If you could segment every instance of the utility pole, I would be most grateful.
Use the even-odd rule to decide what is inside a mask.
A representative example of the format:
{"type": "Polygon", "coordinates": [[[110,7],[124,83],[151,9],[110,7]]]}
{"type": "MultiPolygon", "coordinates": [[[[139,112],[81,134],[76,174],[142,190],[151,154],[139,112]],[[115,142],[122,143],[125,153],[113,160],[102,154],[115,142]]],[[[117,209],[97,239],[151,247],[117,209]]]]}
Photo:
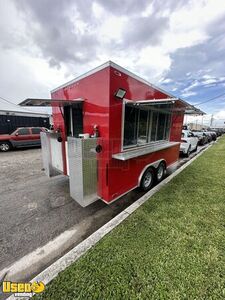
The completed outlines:
{"type": "Polygon", "coordinates": [[[212,114],[210,122],[210,127],[212,127],[213,123],[213,114],[212,114]]]}
{"type": "Polygon", "coordinates": [[[196,116],[196,118],[196,130],[198,130],[197,126],[198,120],[196,116]]]}

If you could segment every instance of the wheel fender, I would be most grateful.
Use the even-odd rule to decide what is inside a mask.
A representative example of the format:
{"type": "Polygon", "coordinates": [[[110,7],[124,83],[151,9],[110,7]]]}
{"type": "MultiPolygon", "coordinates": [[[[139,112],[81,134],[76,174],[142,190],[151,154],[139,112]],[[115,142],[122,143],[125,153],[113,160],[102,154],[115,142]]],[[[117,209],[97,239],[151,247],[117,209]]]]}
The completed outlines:
{"type": "Polygon", "coordinates": [[[1,143],[5,143],[3,142],[7,143],[12,147],[13,146],[10,140],[3,140],[1,141],[0,142],[1,143]]]}
{"type": "Polygon", "coordinates": [[[166,161],[165,159],[161,159],[159,160],[158,160],[147,165],[143,168],[138,178],[138,186],[140,186],[142,177],[144,173],[149,167],[154,167],[152,168],[157,169],[160,163],[163,162],[164,162],[166,167],[166,164],[167,166],[166,161]]]}
{"type": "Polygon", "coordinates": [[[15,147],[15,142],[13,140],[8,140],[7,142],[12,146],[10,147],[15,147]]]}

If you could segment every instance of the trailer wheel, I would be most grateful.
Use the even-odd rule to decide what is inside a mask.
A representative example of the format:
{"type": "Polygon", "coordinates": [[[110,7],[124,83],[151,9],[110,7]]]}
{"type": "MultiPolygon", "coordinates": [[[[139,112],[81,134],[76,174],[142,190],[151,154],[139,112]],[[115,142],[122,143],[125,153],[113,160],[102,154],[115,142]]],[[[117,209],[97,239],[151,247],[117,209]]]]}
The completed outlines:
{"type": "Polygon", "coordinates": [[[157,182],[158,182],[162,181],[165,175],[166,171],[166,166],[164,162],[161,162],[158,167],[156,171],[156,176],[157,182]]]}
{"type": "Polygon", "coordinates": [[[1,142],[0,145],[0,151],[5,152],[9,151],[11,148],[11,144],[8,142],[1,142]]]}
{"type": "Polygon", "coordinates": [[[142,177],[140,187],[143,191],[147,191],[151,189],[154,183],[155,175],[155,171],[154,173],[153,167],[152,169],[151,167],[147,169],[144,173],[142,177]]]}

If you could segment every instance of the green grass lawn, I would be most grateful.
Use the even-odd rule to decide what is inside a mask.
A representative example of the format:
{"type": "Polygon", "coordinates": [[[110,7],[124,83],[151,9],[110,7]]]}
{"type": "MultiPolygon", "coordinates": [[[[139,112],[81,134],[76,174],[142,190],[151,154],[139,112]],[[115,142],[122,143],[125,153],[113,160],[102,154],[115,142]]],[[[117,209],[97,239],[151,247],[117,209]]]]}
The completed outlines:
{"type": "Polygon", "coordinates": [[[68,268],[47,286],[46,291],[36,298],[41,299],[127,299],[216,299],[225,299],[225,136],[157,193],[140,208],[120,225],[104,238],[84,256],[68,268]]]}

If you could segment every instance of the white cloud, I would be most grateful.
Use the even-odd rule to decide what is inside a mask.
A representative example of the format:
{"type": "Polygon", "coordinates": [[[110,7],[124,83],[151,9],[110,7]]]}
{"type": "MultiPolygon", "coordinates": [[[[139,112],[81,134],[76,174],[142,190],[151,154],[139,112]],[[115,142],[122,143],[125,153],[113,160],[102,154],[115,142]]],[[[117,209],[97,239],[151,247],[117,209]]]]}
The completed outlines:
{"type": "MultiPolygon", "coordinates": [[[[51,89],[86,71],[108,60],[112,60],[119,64],[144,77],[152,83],[171,84],[172,91],[178,91],[182,86],[178,78],[172,78],[168,72],[176,72],[176,55],[179,49],[186,49],[190,56],[194,55],[191,47],[204,44],[207,52],[207,44],[213,34],[208,28],[225,13],[225,2],[221,0],[216,1],[208,0],[191,1],[183,2],[179,5],[172,6],[173,0],[162,6],[156,11],[154,6],[157,1],[152,2],[145,7],[146,1],[124,3],[122,8],[117,7],[119,0],[113,7],[110,2],[97,0],[86,3],[79,1],[68,1],[64,3],[57,0],[57,5],[65,10],[61,11],[54,10],[55,14],[60,14],[60,19],[55,20],[53,11],[34,2],[25,0],[21,1],[28,10],[20,9],[12,1],[2,0],[0,4],[0,28],[1,32],[0,51],[0,71],[1,81],[0,85],[2,96],[17,100],[22,98],[36,96],[47,97],[51,89]],[[32,15],[31,9],[38,13],[32,15]],[[51,17],[48,23],[48,13],[51,17]],[[11,90],[12,80],[14,88],[11,90]]],[[[196,96],[196,90],[203,84],[208,87],[219,82],[224,83],[225,77],[220,74],[214,74],[214,68],[203,59],[203,63],[195,73],[189,70],[188,62],[183,62],[184,67],[183,71],[185,78],[193,79],[192,83],[182,91],[182,97],[196,96]]],[[[223,48],[223,41],[218,40],[219,46],[223,48]]],[[[53,4],[46,0],[46,4],[53,4]]],[[[203,50],[202,57],[206,54],[203,50]]]]}
{"type": "Polygon", "coordinates": [[[122,37],[122,31],[124,27],[127,20],[127,18],[126,17],[108,16],[107,16],[101,24],[99,28],[99,35],[101,38],[102,42],[112,42],[113,40],[117,42],[117,43],[121,41],[122,37]]]}
{"type": "Polygon", "coordinates": [[[148,17],[152,15],[152,13],[154,13],[153,3],[150,3],[142,13],[141,12],[142,17],[148,17]]]}
{"type": "Polygon", "coordinates": [[[224,106],[224,110],[222,110],[214,114],[214,118],[217,120],[224,120],[225,122],[225,108],[224,106]]]}
{"type": "Polygon", "coordinates": [[[210,126],[210,125],[212,121],[212,126],[224,126],[225,118],[225,106],[224,109],[221,110],[213,114],[208,114],[201,116],[186,116],[185,119],[185,123],[194,123],[201,124],[206,126],[210,126]]]}
{"type": "Polygon", "coordinates": [[[95,17],[99,19],[104,18],[105,15],[105,11],[103,7],[98,3],[94,1],[92,4],[92,9],[95,16],[95,17]]]}
{"type": "Polygon", "coordinates": [[[172,89],[172,92],[174,92],[178,90],[178,88],[176,87],[172,89]]]}
{"type": "Polygon", "coordinates": [[[225,8],[225,2],[222,0],[216,0],[218,1],[210,0],[205,1],[203,0],[193,1],[187,2],[187,5],[176,11],[172,15],[171,23],[171,27],[178,32],[196,31],[205,30],[205,26],[211,22],[217,19],[224,14],[225,8]]]}
{"type": "Polygon", "coordinates": [[[183,92],[187,92],[201,85],[201,82],[197,81],[199,80],[194,80],[190,85],[183,90],[183,92]]]}
{"type": "Polygon", "coordinates": [[[199,80],[194,80],[190,85],[183,89],[181,96],[182,94],[182,97],[189,97],[197,95],[197,92],[193,91],[192,90],[201,85],[201,82],[197,81],[199,80]]]}
{"type": "Polygon", "coordinates": [[[185,118],[185,123],[189,123],[200,124],[204,126],[210,126],[210,124],[212,116],[211,114],[205,114],[207,115],[199,116],[190,116],[186,115],[185,118]]]}
{"type": "Polygon", "coordinates": [[[186,98],[197,95],[197,92],[187,91],[185,93],[184,91],[181,95],[181,96],[186,98]]]}
{"type": "Polygon", "coordinates": [[[164,79],[159,80],[160,84],[167,84],[172,82],[172,79],[168,78],[164,78],[166,79],[162,78],[164,79]]]}
{"type": "Polygon", "coordinates": [[[210,85],[216,83],[217,81],[217,79],[215,78],[210,78],[212,79],[207,79],[201,82],[206,85],[210,85]]]}
{"type": "Polygon", "coordinates": [[[65,78],[61,70],[50,69],[48,64],[45,60],[38,58],[26,57],[18,53],[11,53],[5,52],[0,57],[0,62],[1,68],[7,69],[8,73],[3,77],[1,77],[0,85],[1,95],[6,98],[8,97],[13,99],[17,102],[22,99],[28,97],[49,97],[49,92],[56,84],[60,85],[65,78]],[[16,90],[14,87],[16,84],[16,90]]]}
{"type": "Polygon", "coordinates": [[[159,47],[153,47],[149,46],[149,47],[144,48],[140,51],[138,55],[137,66],[142,72],[145,76],[148,75],[148,76],[153,79],[149,81],[154,81],[160,77],[163,73],[169,70],[172,62],[170,56],[164,53],[163,49],[159,47]]]}
{"type": "MultiPolygon", "coordinates": [[[[225,2],[219,1],[221,5],[215,5],[215,1],[192,1],[188,4],[172,12],[169,12],[169,25],[165,33],[162,34],[162,41],[160,45],[156,47],[152,46],[143,47],[138,53],[137,57],[136,66],[144,72],[148,76],[150,81],[156,82],[161,77],[159,76],[165,74],[170,70],[172,63],[171,55],[179,49],[191,47],[206,42],[210,37],[207,31],[209,24],[214,21],[225,12],[225,2]]],[[[189,90],[202,84],[196,82],[184,92],[182,96],[187,97],[196,95],[196,93],[189,90]]],[[[152,11],[152,6],[151,4],[143,15],[151,15],[152,11]]],[[[200,78],[203,73],[208,70],[200,70],[199,76],[200,78]]],[[[163,11],[158,13],[164,15],[167,13],[162,10],[163,11]]],[[[187,76],[191,77],[191,72],[187,72],[187,76]]]]}

